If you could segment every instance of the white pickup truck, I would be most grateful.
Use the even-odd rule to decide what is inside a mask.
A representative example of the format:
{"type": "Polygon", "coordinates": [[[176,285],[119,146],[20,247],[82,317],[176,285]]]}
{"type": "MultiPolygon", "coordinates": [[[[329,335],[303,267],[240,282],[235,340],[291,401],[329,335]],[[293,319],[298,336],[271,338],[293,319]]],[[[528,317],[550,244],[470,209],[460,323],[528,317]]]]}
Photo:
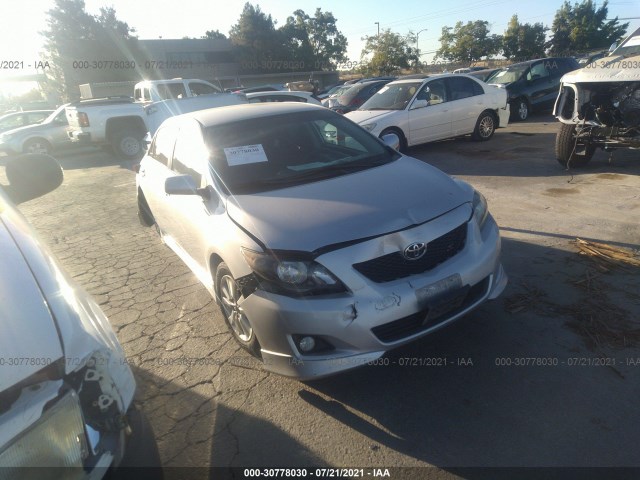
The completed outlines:
{"type": "Polygon", "coordinates": [[[144,152],[144,138],[148,132],[152,134],[167,117],[196,110],[248,102],[243,94],[220,93],[220,89],[206,81],[191,79],[173,79],[140,82],[134,86],[134,97],[110,97],[82,100],[69,104],[66,108],[66,116],[69,124],[68,133],[71,141],[96,145],[110,145],[118,157],[129,160],[141,158],[144,152]]]}

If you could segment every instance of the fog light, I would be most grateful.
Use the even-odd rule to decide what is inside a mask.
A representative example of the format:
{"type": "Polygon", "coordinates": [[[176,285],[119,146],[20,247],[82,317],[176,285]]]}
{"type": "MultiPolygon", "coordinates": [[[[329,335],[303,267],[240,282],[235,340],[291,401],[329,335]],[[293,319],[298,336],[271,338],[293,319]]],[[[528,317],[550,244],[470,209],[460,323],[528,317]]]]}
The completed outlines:
{"type": "Polygon", "coordinates": [[[304,352],[308,352],[312,351],[315,347],[316,342],[315,342],[314,338],[309,336],[305,336],[299,340],[298,345],[301,351],[304,352]]]}

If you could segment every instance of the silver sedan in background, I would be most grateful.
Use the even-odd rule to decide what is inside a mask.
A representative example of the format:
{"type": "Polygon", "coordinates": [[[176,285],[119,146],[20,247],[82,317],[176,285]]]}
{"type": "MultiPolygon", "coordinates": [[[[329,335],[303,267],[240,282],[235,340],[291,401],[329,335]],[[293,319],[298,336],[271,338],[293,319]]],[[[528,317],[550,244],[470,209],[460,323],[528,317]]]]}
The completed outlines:
{"type": "Polygon", "coordinates": [[[325,108],[304,104],[278,103],[230,106],[195,112],[171,118],[158,129],[136,177],[140,220],[149,226],[155,223],[165,243],[182,258],[218,302],[232,334],[243,347],[262,359],[267,370],[302,379],[316,378],[347,370],[378,359],[388,350],[414,340],[456,320],[503,291],[508,280],[500,261],[500,235],[483,196],[468,184],[452,178],[432,166],[392,149],[400,141],[395,134],[379,140],[351,121],[325,108]]]}

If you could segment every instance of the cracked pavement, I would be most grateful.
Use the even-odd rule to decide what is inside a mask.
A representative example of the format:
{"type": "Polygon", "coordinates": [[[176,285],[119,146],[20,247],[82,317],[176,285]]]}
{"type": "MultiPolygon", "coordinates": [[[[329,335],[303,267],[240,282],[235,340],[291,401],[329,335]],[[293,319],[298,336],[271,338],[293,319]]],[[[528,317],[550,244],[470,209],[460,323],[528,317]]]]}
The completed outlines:
{"type": "MultiPolygon", "coordinates": [[[[626,359],[640,357],[639,345],[595,350],[566,323],[572,319],[561,308],[584,303],[590,293],[576,284],[592,266],[572,250],[568,240],[578,236],[637,248],[640,237],[640,164],[633,152],[622,152],[610,166],[599,152],[588,169],[568,174],[553,159],[554,122],[546,116],[534,116],[529,122],[513,124],[483,144],[460,139],[415,148],[409,153],[472,183],[487,196],[492,213],[503,230],[503,258],[511,283],[501,299],[487,304],[454,325],[388,355],[389,363],[370,366],[323,380],[301,383],[271,374],[233,341],[214,301],[178,257],[161,243],[154,229],[141,227],[136,216],[135,181],[131,167],[96,149],[57,156],[65,169],[65,182],[55,191],[20,208],[71,275],[98,300],[116,330],[138,382],[137,400],[152,422],[164,467],[252,466],[417,467],[435,466],[433,478],[457,478],[461,466],[638,466],[640,366],[629,365],[626,359]],[[521,357],[590,358],[603,355],[617,359],[615,369],[561,365],[546,367],[499,367],[496,359],[521,357]],[[546,300],[509,314],[507,299],[531,297],[531,287],[543,292],[546,300]],[[413,359],[445,358],[446,367],[419,365],[413,359]],[[471,364],[460,365],[460,359],[471,359],[471,364]]],[[[640,275],[614,271],[599,277],[599,292],[625,312],[634,328],[638,328],[640,275]]],[[[189,478],[210,478],[206,470],[189,470],[189,478]]],[[[181,469],[169,470],[167,478],[182,478],[181,469]]]]}

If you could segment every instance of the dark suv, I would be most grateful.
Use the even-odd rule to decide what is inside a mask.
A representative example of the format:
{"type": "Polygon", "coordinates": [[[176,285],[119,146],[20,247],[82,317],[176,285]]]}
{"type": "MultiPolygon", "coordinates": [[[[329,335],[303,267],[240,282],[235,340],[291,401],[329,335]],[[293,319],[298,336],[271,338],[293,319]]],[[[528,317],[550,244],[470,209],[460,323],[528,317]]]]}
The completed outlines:
{"type": "Polygon", "coordinates": [[[508,100],[510,104],[512,120],[526,120],[531,112],[536,111],[551,110],[558,94],[561,77],[566,73],[578,69],[580,66],[574,58],[566,57],[550,57],[514,64],[497,71],[485,80],[486,83],[505,87],[508,92],[508,100]]]}

